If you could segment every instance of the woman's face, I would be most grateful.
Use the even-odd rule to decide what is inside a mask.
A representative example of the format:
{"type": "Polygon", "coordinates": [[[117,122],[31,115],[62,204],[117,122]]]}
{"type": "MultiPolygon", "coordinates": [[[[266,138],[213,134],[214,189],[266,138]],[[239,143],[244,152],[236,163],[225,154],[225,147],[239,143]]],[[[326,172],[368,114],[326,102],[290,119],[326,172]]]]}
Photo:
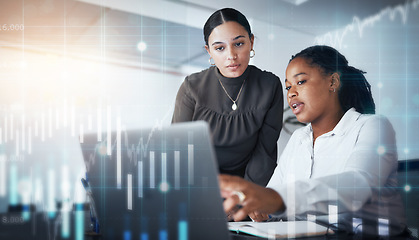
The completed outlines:
{"type": "Polygon", "coordinates": [[[330,114],[334,114],[335,104],[338,104],[337,97],[337,92],[333,92],[333,88],[334,88],[332,75],[327,75],[322,71],[320,67],[310,66],[304,58],[297,57],[290,62],[287,68],[285,84],[287,92],[287,101],[293,112],[296,116],[298,121],[304,123],[311,123],[313,124],[327,118],[330,114]]]}
{"type": "Polygon", "coordinates": [[[248,33],[242,25],[234,21],[228,21],[214,28],[208,39],[208,45],[205,46],[206,50],[213,59],[216,66],[224,77],[233,78],[241,76],[248,66],[250,58],[250,51],[253,47],[253,35],[250,39],[248,33]]]}

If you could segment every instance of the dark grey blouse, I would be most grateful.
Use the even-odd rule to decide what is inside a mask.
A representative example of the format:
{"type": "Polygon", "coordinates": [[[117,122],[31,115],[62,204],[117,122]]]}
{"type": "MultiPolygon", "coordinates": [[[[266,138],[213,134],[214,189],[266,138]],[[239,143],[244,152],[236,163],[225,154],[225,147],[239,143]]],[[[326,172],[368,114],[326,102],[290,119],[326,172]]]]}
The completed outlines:
{"type": "Polygon", "coordinates": [[[177,94],[172,123],[201,120],[208,122],[210,129],[218,161],[220,172],[241,176],[264,187],[268,182],[276,166],[277,158],[277,141],[282,127],[283,107],[283,97],[282,86],[278,77],[270,72],[264,71],[250,64],[241,77],[233,78],[227,78],[221,75],[219,71],[215,66],[186,77],[177,94]],[[237,110],[232,110],[232,102],[223,90],[219,80],[221,81],[229,95],[235,100],[245,79],[241,94],[237,102],[237,110]]]}

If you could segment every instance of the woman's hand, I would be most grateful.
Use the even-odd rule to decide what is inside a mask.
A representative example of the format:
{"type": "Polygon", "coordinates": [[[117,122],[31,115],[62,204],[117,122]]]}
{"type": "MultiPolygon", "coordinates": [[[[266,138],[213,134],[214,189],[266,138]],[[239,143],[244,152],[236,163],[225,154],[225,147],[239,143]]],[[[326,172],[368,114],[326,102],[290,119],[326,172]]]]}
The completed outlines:
{"type": "Polygon", "coordinates": [[[239,177],[221,174],[219,177],[220,188],[222,197],[225,198],[223,205],[225,212],[233,217],[235,221],[239,221],[247,217],[249,214],[255,216],[255,221],[263,219],[265,215],[279,211],[284,211],[285,207],[281,196],[275,191],[271,189],[260,186],[245,180],[239,177]],[[254,215],[256,211],[258,215],[254,215]]]}
{"type": "Polygon", "coordinates": [[[257,211],[256,211],[249,213],[249,217],[254,221],[257,222],[261,222],[265,221],[269,219],[269,215],[265,213],[261,213],[257,211]]]}

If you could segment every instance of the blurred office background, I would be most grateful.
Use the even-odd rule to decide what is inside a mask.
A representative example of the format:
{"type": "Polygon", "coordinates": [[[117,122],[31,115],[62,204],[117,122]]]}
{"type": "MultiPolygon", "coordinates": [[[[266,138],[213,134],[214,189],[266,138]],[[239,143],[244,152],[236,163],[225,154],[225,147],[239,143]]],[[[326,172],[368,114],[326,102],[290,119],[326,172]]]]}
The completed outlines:
{"type": "MultiPolygon", "coordinates": [[[[8,197],[11,187],[18,187],[21,192],[26,188],[35,188],[31,181],[35,171],[32,166],[39,164],[24,162],[25,172],[11,177],[14,161],[26,161],[9,155],[5,147],[12,144],[16,157],[25,152],[36,142],[43,142],[53,138],[63,131],[67,131],[73,137],[89,132],[114,130],[120,121],[123,128],[155,127],[170,125],[176,93],[185,76],[209,67],[208,56],[204,48],[202,28],[206,20],[215,10],[225,7],[236,8],[249,18],[254,35],[256,56],[250,62],[260,68],[272,72],[280,77],[283,84],[287,63],[292,55],[311,45],[318,44],[330,45],[341,51],[349,60],[350,64],[367,72],[367,78],[371,84],[377,107],[377,113],[388,116],[396,131],[400,160],[419,159],[419,0],[337,0],[229,0],[156,0],[152,1],[138,0],[0,0],[0,147],[0,201],[4,203],[10,201],[8,197]],[[22,184],[22,175],[26,179],[22,184]]],[[[83,168],[82,159],[66,159],[70,179],[83,168]]],[[[297,126],[286,124],[278,142],[280,153],[292,132],[297,126]]],[[[51,167],[50,162],[46,161],[42,168],[52,168],[49,180],[62,177],[61,171],[51,167]]],[[[14,201],[22,201],[23,195],[18,195],[14,201]]],[[[5,204],[0,204],[0,211],[5,211],[5,204]]],[[[284,118],[293,114],[287,111],[284,118]]]]}

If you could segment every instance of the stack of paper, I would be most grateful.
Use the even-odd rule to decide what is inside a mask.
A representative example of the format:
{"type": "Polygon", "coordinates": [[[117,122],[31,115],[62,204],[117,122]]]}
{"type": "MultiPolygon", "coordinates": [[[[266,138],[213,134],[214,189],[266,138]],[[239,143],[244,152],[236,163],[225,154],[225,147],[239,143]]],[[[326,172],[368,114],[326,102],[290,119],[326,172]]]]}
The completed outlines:
{"type": "Polygon", "coordinates": [[[285,238],[294,238],[312,236],[326,235],[327,233],[331,234],[335,233],[326,227],[309,221],[280,221],[276,222],[229,222],[228,227],[230,231],[234,231],[238,233],[244,233],[260,237],[272,239],[285,238]]]}

